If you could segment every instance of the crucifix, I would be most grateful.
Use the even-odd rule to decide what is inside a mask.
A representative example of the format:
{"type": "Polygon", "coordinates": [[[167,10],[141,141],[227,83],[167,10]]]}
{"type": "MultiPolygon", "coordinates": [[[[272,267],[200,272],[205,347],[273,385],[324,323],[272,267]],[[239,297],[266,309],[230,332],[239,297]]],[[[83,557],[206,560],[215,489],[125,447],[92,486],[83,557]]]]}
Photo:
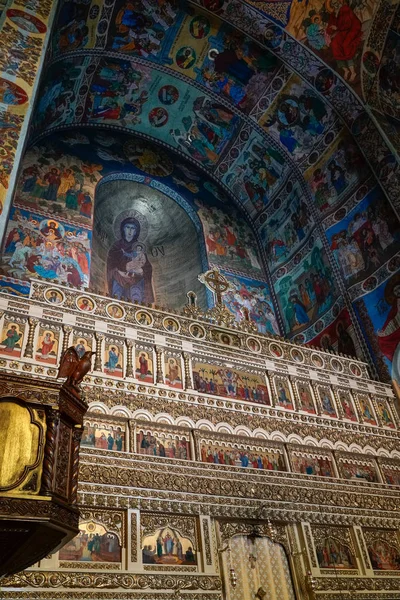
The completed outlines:
{"type": "Polygon", "coordinates": [[[228,280],[223,276],[217,268],[214,268],[198,276],[199,281],[204,284],[207,288],[213,292],[215,296],[217,305],[222,305],[222,294],[230,290],[232,287],[228,280]]]}

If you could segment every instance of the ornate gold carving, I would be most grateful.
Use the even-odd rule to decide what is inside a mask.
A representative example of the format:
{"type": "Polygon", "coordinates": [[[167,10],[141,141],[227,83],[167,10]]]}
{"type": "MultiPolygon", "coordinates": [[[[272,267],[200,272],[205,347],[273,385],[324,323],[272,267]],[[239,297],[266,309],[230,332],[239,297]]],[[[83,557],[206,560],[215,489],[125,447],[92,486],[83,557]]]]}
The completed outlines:
{"type": "Polygon", "coordinates": [[[202,525],[204,544],[205,557],[205,561],[206,565],[212,565],[212,561],[211,544],[210,536],[209,523],[207,519],[202,519],[201,521],[202,525]]]}
{"type": "Polygon", "coordinates": [[[366,568],[371,569],[371,565],[368,553],[366,548],[365,543],[362,532],[360,529],[356,529],[357,536],[358,540],[358,544],[361,550],[362,555],[366,568]]]}
{"type": "Polygon", "coordinates": [[[34,347],[33,345],[35,332],[39,321],[37,318],[29,317],[28,321],[29,325],[28,335],[27,342],[24,352],[24,357],[28,358],[32,358],[33,356],[34,347]]]}
{"type": "Polygon", "coordinates": [[[134,377],[135,375],[134,371],[133,356],[133,351],[134,345],[133,340],[127,339],[126,338],[125,342],[127,349],[126,373],[126,377],[134,377]]]}
{"type": "Polygon", "coordinates": [[[103,343],[105,336],[103,333],[96,332],[95,334],[96,344],[96,351],[94,369],[96,371],[102,371],[102,363],[103,347],[103,343]]]}
{"type": "Polygon", "coordinates": [[[156,383],[164,383],[163,366],[162,367],[163,359],[163,348],[159,346],[155,346],[156,356],[156,383]]]}
{"type": "Polygon", "coordinates": [[[137,524],[137,513],[133,512],[132,514],[131,512],[131,521],[130,525],[131,529],[130,536],[131,534],[131,543],[130,547],[131,551],[131,561],[133,562],[137,562],[138,556],[137,550],[138,548],[137,524]]]}
{"type": "Polygon", "coordinates": [[[46,495],[51,495],[53,490],[53,474],[55,463],[55,459],[56,439],[59,420],[59,412],[51,408],[47,412],[47,421],[46,442],[41,485],[41,494],[46,495]]]}

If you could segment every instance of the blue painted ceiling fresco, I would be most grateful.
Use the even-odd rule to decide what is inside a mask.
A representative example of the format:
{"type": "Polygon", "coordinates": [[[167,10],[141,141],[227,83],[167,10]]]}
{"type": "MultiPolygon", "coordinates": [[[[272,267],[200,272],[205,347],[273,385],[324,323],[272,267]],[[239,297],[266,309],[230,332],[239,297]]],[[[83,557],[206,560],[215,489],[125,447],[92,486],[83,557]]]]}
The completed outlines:
{"type": "MultiPolygon", "coordinates": [[[[22,279],[38,272],[31,244],[39,246],[50,233],[73,242],[73,254],[65,244],[61,277],[74,285],[88,284],[95,187],[103,177],[135,174],[136,180],[162,186],[186,200],[201,221],[207,261],[224,269],[234,288],[225,302],[239,319],[245,306],[261,331],[281,332],[299,342],[325,344],[363,356],[372,356],[381,373],[388,377],[392,365],[387,346],[374,338],[376,308],[367,298],[397,272],[400,187],[395,157],[366,111],[362,95],[371,83],[360,75],[361,37],[372,49],[374,36],[365,27],[357,45],[357,74],[353,77],[353,64],[335,64],[339,42],[331,28],[340,26],[341,1],[330,13],[326,2],[251,2],[211,0],[180,4],[170,0],[65,0],[61,3],[32,126],[31,146],[24,161],[9,224],[3,276],[22,279]],[[29,238],[22,224],[35,223],[36,233],[29,238]],[[55,219],[61,227],[55,230],[48,220],[55,219]]],[[[371,24],[374,16],[369,8],[358,17],[359,7],[350,8],[360,22],[371,24]]],[[[393,61],[394,43],[383,56],[381,71],[393,61]]],[[[389,308],[381,301],[380,314],[387,315],[389,308]]],[[[392,89],[397,83],[391,76],[387,85],[392,89]]]]}

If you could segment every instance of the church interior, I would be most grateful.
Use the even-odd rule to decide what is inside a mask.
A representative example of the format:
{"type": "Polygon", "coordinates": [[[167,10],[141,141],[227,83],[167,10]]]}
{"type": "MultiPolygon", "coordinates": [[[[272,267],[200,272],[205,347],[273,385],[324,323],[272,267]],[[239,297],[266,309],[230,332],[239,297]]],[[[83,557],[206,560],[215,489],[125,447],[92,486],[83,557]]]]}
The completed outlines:
{"type": "Polygon", "coordinates": [[[0,333],[0,598],[4,600],[400,600],[400,75],[400,4],[395,0],[4,0],[0,1],[0,333]]]}

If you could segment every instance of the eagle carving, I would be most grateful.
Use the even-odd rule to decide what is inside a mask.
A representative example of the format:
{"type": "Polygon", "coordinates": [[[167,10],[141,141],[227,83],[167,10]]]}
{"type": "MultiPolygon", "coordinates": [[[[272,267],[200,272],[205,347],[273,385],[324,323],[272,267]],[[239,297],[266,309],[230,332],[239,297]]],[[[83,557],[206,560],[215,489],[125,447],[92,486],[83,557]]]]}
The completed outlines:
{"type": "Polygon", "coordinates": [[[57,378],[67,377],[66,385],[69,386],[76,387],[81,383],[85,376],[91,369],[92,366],[91,361],[92,356],[97,353],[90,351],[86,351],[81,358],[76,351],[75,347],[71,346],[65,352],[62,356],[61,359],[57,378]]]}

